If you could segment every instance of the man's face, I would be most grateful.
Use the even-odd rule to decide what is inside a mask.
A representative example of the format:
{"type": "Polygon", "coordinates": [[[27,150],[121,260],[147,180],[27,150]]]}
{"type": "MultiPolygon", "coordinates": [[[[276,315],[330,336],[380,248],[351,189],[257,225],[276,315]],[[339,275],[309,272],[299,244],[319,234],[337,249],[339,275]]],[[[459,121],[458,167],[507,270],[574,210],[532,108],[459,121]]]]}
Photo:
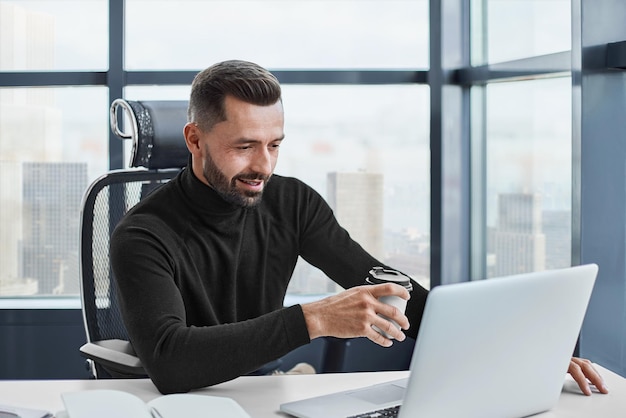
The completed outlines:
{"type": "Polygon", "coordinates": [[[269,106],[256,106],[228,96],[225,100],[226,120],[215,124],[209,132],[199,131],[199,146],[201,150],[201,172],[194,161],[194,171],[195,175],[216,190],[225,200],[243,207],[259,204],[265,186],[272,174],[276,165],[279,152],[279,147],[284,137],[284,119],[281,101],[269,106]]]}

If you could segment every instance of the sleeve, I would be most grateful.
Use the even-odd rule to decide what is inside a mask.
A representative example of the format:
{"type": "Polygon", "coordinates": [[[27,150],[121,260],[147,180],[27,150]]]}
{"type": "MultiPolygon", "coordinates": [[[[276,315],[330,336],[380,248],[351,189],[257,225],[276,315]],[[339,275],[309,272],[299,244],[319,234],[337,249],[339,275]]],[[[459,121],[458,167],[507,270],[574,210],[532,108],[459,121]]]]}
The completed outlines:
{"type": "Polygon", "coordinates": [[[176,266],[168,245],[162,243],[162,234],[156,235],[151,232],[154,228],[141,227],[141,222],[119,226],[113,234],[111,248],[111,262],[118,286],[121,310],[131,341],[149,376],[160,392],[164,394],[182,392],[227,381],[250,372],[302,345],[310,342],[301,307],[295,306],[278,310],[247,321],[199,327],[187,325],[185,308],[181,294],[174,280],[176,266]]]}
{"type": "MultiPolygon", "coordinates": [[[[327,202],[311,188],[307,201],[305,223],[301,228],[303,232],[301,239],[301,254],[304,259],[327,274],[331,279],[345,289],[365,284],[365,278],[372,267],[377,266],[392,268],[373,257],[355,241],[350,236],[348,232],[339,224],[327,202]]],[[[416,338],[423,312],[428,291],[412,279],[413,290],[408,304],[406,313],[412,327],[406,332],[409,337],[416,338]]]]}

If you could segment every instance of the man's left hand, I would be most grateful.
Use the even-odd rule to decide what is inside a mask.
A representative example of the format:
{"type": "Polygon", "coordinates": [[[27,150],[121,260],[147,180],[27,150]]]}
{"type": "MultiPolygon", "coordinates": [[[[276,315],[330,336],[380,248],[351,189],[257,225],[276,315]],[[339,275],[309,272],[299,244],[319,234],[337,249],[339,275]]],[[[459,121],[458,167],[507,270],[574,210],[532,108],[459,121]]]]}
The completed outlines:
{"type": "Polygon", "coordinates": [[[591,361],[575,357],[572,357],[568,370],[568,372],[578,384],[583,393],[588,396],[592,394],[590,384],[593,384],[600,392],[604,394],[608,393],[608,390],[604,383],[604,381],[599,373],[595,369],[591,361]]]}

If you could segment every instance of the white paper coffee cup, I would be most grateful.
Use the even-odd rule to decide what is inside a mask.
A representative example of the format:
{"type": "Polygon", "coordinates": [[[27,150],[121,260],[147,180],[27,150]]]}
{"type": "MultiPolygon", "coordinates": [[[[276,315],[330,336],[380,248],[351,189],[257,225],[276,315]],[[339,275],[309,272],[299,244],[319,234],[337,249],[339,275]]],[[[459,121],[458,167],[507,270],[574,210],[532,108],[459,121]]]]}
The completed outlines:
{"type": "MultiPolygon", "coordinates": [[[[373,284],[394,283],[403,287],[409,291],[412,291],[412,285],[409,277],[403,273],[390,269],[386,269],[382,267],[374,267],[369,272],[369,274],[366,278],[366,283],[373,284]]],[[[405,313],[407,302],[408,301],[398,296],[382,296],[377,299],[383,303],[396,307],[400,312],[405,313]]],[[[391,322],[396,328],[400,329],[399,324],[383,315],[379,313],[379,316],[391,322]]],[[[387,338],[394,338],[374,325],[373,328],[387,338]]]]}

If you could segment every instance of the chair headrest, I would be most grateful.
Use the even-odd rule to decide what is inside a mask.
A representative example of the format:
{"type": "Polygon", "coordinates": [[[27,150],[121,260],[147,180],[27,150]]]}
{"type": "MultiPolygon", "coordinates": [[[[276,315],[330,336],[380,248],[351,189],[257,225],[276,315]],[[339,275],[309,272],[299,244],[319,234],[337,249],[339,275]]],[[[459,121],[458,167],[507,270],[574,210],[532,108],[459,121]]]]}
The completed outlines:
{"type": "Polygon", "coordinates": [[[133,142],[132,146],[130,166],[135,168],[140,166],[151,169],[181,168],[187,166],[189,154],[183,135],[183,129],[187,121],[187,113],[188,101],[129,101],[122,99],[115,99],[111,105],[110,112],[111,128],[116,135],[123,139],[131,139],[133,142]],[[127,116],[128,130],[123,132],[119,127],[119,112],[121,108],[127,116]]]}

